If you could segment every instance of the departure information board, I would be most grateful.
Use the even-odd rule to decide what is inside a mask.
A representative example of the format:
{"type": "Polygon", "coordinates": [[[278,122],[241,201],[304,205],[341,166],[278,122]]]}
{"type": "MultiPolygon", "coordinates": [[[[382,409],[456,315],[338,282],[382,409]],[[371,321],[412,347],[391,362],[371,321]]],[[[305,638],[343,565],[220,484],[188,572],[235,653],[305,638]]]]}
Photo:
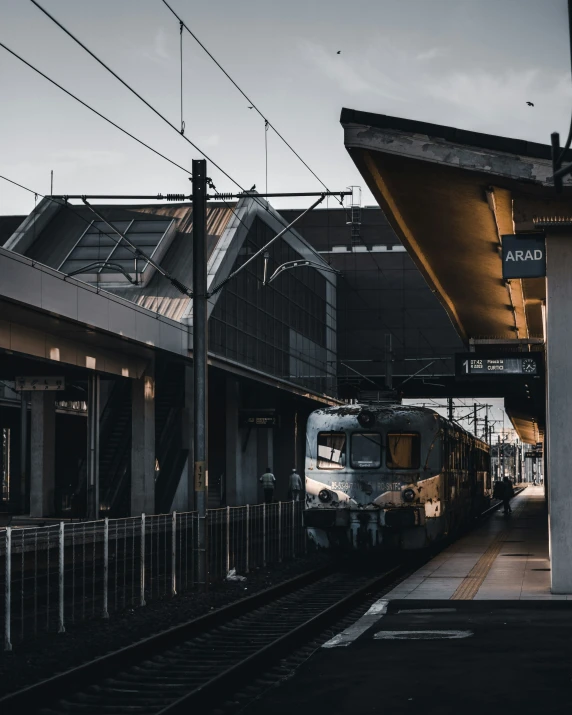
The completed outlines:
{"type": "Polygon", "coordinates": [[[507,375],[516,376],[535,376],[540,374],[540,369],[538,356],[532,353],[524,353],[519,355],[514,353],[506,356],[482,357],[475,353],[456,355],[456,376],[461,377],[507,375]]]}

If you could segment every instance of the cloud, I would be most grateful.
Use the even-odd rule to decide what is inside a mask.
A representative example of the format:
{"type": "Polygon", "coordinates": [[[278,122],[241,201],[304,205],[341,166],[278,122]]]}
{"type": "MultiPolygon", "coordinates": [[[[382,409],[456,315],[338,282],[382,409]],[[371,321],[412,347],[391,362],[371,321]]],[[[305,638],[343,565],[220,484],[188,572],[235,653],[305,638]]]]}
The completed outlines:
{"type": "Polygon", "coordinates": [[[205,147],[211,147],[218,146],[220,142],[220,136],[217,134],[213,134],[202,139],[200,144],[205,147]]]}
{"type": "Polygon", "coordinates": [[[439,57],[442,57],[448,54],[448,51],[444,48],[435,47],[418,54],[415,58],[419,61],[429,61],[439,57]]]}
{"type": "Polygon", "coordinates": [[[168,41],[166,33],[163,27],[159,27],[154,39],[154,51],[156,56],[163,60],[170,60],[170,55],[168,51],[168,41]]]}
{"type": "Polygon", "coordinates": [[[520,70],[508,69],[503,72],[489,72],[482,70],[471,72],[452,72],[445,76],[426,78],[424,89],[428,97],[448,104],[458,113],[469,119],[472,126],[476,129],[486,129],[490,131],[499,131],[496,127],[505,126],[509,123],[516,128],[532,130],[543,143],[548,139],[547,121],[569,112],[570,94],[569,80],[564,74],[555,76],[535,69],[526,69],[520,70]],[[527,101],[535,102],[533,108],[526,106],[527,101]]]}
{"type": "Polygon", "coordinates": [[[85,168],[100,167],[116,166],[122,163],[124,158],[122,153],[107,150],[67,150],[59,152],[55,152],[51,154],[51,161],[56,163],[68,165],[80,165],[85,168]]]}
{"type": "Polygon", "coordinates": [[[389,99],[401,100],[402,98],[397,91],[397,85],[392,79],[375,69],[367,59],[357,58],[352,61],[325,49],[322,45],[304,39],[300,44],[301,54],[323,75],[335,83],[345,92],[353,94],[368,93],[383,96],[389,99]]]}
{"type": "Polygon", "coordinates": [[[164,28],[160,26],[155,33],[151,40],[144,44],[138,44],[130,43],[131,52],[136,56],[153,62],[159,65],[164,65],[173,59],[169,51],[169,37],[164,28]]]}

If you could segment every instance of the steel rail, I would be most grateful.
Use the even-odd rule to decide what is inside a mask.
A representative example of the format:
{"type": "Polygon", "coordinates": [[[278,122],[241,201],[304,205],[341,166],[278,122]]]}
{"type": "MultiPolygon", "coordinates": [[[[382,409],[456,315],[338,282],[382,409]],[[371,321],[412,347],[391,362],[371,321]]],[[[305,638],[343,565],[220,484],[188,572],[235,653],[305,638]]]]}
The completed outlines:
{"type": "Polygon", "coordinates": [[[404,567],[400,565],[393,568],[383,574],[368,581],[354,591],[321,612],[215,677],[196,689],[158,711],[156,715],[187,715],[194,708],[199,708],[198,712],[204,712],[203,708],[212,707],[223,694],[229,695],[234,691],[245,686],[250,679],[258,677],[273,664],[320,633],[324,629],[356,607],[374,591],[388,585],[402,573],[404,567]]]}
{"type": "Polygon", "coordinates": [[[115,673],[154,655],[161,650],[168,649],[231,620],[313,583],[331,574],[334,570],[332,565],[327,565],[318,569],[312,570],[218,609],[197,618],[154,635],[22,689],[6,695],[0,698],[0,711],[5,715],[26,711],[30,712],[40,704],[45,707],[47,702],[52,702],[88,686],[115,673]]]}

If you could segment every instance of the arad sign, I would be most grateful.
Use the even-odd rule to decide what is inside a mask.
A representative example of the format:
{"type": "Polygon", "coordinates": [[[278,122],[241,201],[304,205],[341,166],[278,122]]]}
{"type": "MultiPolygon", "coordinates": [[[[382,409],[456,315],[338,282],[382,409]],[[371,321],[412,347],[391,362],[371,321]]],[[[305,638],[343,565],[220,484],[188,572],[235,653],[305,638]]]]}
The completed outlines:
{"type": "Polygon", "coordinates": [[[546,251],[544,235],[537,233],[533,234],[515,234],[502,236],[502,262],[504,279],[538,277],[544,277],[546,273],[546,251]]]}

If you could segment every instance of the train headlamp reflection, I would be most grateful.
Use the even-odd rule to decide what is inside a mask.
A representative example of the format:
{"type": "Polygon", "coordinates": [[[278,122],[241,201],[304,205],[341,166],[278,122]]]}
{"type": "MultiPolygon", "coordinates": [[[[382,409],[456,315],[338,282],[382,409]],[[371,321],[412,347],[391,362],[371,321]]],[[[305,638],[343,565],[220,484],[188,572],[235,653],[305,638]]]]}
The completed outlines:
{"type": "Polygon", "coordinates": [[[410,488],[406,489],[402,492],[402,497],[405,502],[412,502],[416,499],[416,494],[414,490],[410,488]]]}

